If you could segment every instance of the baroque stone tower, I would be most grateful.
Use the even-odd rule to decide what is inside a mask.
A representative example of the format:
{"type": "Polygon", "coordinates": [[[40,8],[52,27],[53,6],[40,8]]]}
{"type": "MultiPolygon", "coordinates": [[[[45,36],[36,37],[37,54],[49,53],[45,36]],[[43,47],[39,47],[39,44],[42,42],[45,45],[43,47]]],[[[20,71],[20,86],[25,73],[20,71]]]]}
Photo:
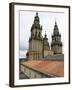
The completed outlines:
{"type": "Polygon", "coordinates": [[[43,53],[44,56],[43,57],[47,56],[49,51],[50,51],[50,49],[48,39],[46,33],[45,34],[45,35],[43,39],[43,51],[44,55],[43,53]]]}
{"type": "Polygon", "coordinates": [[[53,33],[52,38],[52,42],[50,47],[49,44],[48,39],[46,34],[46,32],[43,39],[42,32],[42,26],[40,24],[40,20],[37,12],[34,18],[34,21],[31,27],[31,35],[29,39],[29,47],[28,51],[26,55],[28,60],[38,60],[44,58],[48,56],[51,56],[55,54],[57,55],[58,54],[62,54],[62,49],[61,34],[60,35],[59,31],[56,21],[55,22],[53,33]]]}
{"type": "Polygon", "coordinates": [[[61,35],[59,32],[59,31],[56,21],[55,22],[54,31],[53,32],[52,39],[51,48],[55,55],[56,54],[62,54],[62,48],[61,35]]]}
{"type": "Polygon", "coordinates": [[[41,27],[39,17],[37,12],[36,15],[34,18],[34,23],[32,24],[31,31],[31,35],[29,39],[29,59],[31,60],[35,60],[36,58],[36,60],[40,58],[42,58],[43,49],[43,45],[42,32],[42,25],[41,27]]]}

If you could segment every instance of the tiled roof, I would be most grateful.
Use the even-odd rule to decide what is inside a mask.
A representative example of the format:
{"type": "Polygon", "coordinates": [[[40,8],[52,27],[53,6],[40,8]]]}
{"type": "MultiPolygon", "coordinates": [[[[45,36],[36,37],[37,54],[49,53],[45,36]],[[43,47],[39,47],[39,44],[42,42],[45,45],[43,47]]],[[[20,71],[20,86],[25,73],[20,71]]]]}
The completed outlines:
{"type": "Polygon", "coordinates": [[[44,73],[47,73],[55,76],[59,76],[63,77],[64,75],[64,61],[62,60],[28,60],[30,61],[25,61],[21,63],[25,65],[26,65],[31,68],[33,68],[44,73]]]}

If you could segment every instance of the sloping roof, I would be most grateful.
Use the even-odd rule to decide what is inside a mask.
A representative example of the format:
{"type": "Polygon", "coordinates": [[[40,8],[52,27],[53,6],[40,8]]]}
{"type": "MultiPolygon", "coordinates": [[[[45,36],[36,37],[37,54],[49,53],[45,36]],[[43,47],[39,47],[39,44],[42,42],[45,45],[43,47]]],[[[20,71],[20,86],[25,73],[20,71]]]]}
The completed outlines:
{"type": "Polygon", "coordinates": [[[28,60],[30,61],[23,62],[21,63],[31,68],[33,68],[44,73],[46,73],[56,76],[63,77],[64,75],[64,61],[62,60],[28,60]]]}

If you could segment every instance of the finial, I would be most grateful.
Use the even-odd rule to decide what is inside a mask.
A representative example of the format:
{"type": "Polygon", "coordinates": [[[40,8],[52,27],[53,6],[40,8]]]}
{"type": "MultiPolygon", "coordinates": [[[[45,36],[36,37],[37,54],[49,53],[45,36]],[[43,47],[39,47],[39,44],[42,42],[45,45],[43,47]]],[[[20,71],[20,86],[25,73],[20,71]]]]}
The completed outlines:
{"type": "Polygon", "coordinates": [[[55,20],[54,30],[58,30],[58,27],[56,19],[55,20]]]}
{"type": "Polygon", "coordinates": [[[36,16],[38,16],[38,12],[36,12],[36,16]]]}
{"type": "Polygon", "coordinates": [[[55,25],[57,25],[56,18],[55,20],[55,25]]]}
{"type": "Polygon", "coordinates": [[[46,32],[45,30],[45,39],[47,37],[46,32]]]}
{"type": "Polygon", "coordinates": [[[45,30],[45,34],[46,36],[46,32],[45,30]]]}

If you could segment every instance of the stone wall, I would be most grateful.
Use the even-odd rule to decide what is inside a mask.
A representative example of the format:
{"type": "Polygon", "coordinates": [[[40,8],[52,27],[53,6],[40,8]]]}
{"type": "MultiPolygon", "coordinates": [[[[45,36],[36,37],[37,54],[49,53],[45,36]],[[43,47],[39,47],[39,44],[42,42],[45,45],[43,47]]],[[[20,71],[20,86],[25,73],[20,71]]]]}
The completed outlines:
{"type": "Polygon", "coordinates": [[[44,57],[46,57],[48,55],[53,55],[55,53],[53,51],[49,50],[44,50],[44,57]]]}
{"type": "Polygon", "coordinates": [[[58,55],[54,55],[50,56],[52,55],[48,55],[42,59],[45,60],[64,60],[64,54],[56,54],[58,55]]]}

